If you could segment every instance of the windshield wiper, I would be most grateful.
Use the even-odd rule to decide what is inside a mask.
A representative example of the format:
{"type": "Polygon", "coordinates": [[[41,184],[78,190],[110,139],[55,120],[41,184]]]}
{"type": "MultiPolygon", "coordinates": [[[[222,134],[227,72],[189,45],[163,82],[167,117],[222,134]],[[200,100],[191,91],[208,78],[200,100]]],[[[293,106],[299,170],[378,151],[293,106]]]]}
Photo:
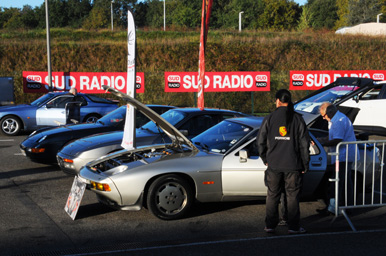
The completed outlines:
{"type": "Polygon", "coordinates": [[[103,121],[97,120],[97,122],[103,124],[101,125],[105,125],[105,123],[103,121]]]}
{"type": "Polygon", "coordinates": [[[140,128],[141,130],[145,130],[149,132],[154,133],[152,130],[148,128],[144,128],[141,126],[140,128]]]}
{"type": "Polygon", "coordinates": [[[195,142],[193,143],[199,146],[205,150],[207,151],[211,151],[210,150],[209,146],[203,143],[199,142],[195,142]]]}

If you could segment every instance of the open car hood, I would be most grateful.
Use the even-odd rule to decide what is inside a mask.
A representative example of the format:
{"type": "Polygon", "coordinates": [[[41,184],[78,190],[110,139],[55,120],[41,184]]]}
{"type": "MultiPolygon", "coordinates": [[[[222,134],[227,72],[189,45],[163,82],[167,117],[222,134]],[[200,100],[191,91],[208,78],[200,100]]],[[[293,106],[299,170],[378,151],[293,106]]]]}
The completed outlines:
{"type": "Polygon", "coordinates": [[[135,108],[142,113],[152,121],[158,125],[170,138],[173,144],[182,145],[186,145],[190,147],[194,151],[199,151],[193,144],[190,140],[185,137],[182,133],[158,114],[154,111],[148,107],[137,100],[115,89],[105,85],[103,85],[102,88],[117,96],[135,108]]]}

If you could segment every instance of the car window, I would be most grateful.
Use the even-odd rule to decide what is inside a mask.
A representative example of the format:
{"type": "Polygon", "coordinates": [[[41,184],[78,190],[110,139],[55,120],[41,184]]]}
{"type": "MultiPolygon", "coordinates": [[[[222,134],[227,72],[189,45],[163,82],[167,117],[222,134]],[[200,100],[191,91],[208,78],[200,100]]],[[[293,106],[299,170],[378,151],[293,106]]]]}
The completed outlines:
{"type": "Polygon", "coordinates": [[[148,122],[149,122],[149,120],[142,112],[138,111],[136,111],[136,128],[138,128],[142,126],[148,122]]]}
{"type": "Polygon", "coordinates": [[[379,85],[364,93],[360,96],[360,100],[368,100],[379,99],[380,94],[382,91],[382,85],[379,85]]]}
{"type": "MultiPolygon", "coordinates": [[[[313,156],[311,155],[316,155],[320,154],[320,150],[316,143],[310,143],[309,152],[310,150],[310,155],[313,156]]],[[[311,140],[312,142],[314,141],[312,140],[311,140]]]]}
{"type": "Polygon", "coordinates": [[[101,98],[97,96],[91,94],[87,94],[87,96],[91,101],[99,103],[112,103],[112,101],[107,99],[101,98]]]}
{"type": "Polygon", "coordinates": [[[107,125],[111,124],[115,125],[116,123],[117,125],[124,122],[126,115],[126,106],[121,106],[121,107],[107,114],[99,119],[98,122],[100,122],[107,125]]]}
{"type": "Polygon", "coordinates": [[[77,102],[81,102],[81,106],[85,106],[87,105],[87,101],[86,100],[83,96],[78,95],[74,97],[72,101],[77,102]]]}
{"type": "MultiPolygon", "coordinates": [[[[182,112],[174,110],[169,110],[161,115],[164,119],[172,125],[174,126],[178,123],[185,118],[186,114],[182,112]]],[[[159,133],[159,130],[157,126],[153,121],[149,121],[149,122],[142,126],[142,130],[143,129],[150,131],[154,133],[159,133]]]]}
{"type": "Polygon", "coordinates": [[[216,117],[211,115],[200,115],[192,118],[183,124],[179,129],[180,130],[184,130],[188,131],[188,135],[189,137],[198,135],[199,134],[203,132],[217,123],[216,121],[216,117]]]}
{"type": "Polygon", "coordinates": [[[353,85],[341,85],[343,86],[338,86],[332,87],[329,89],[321,92],[313,96],[301,101],[296,103],[294,106],[295,110],[300,111],[316,114],[318,113],[320,105],[325,102],[336,103],[340,101],[343,97],[358,89],[360,87],[353,85]]]}
{"type": "Polygon", "coordinates": [[[51,93],[47,93],[49,94],[46,94],[40,97],[34,101],[29,104],[33,106],[38,106],[45,102],[46,102],[50,99],[54,97],[55,95],[51,93]]]}
{"type": "Polygon", "coordinates": [[[220,153],[224,154],[234,145],[241,140],[246,136],[253,130],[251,127],[238,123],[225,120],[220,123],[210,128],[192,139],[193,143],[203,148],[212,152],[220,153]]]}
{"type": "MultiPolygon", "coordinates": [[[[247,137],[246,141],[250,141],[242,148],[242,150],[246,150],[248,153],[248,155],[249,157],[254,156],[259,156],[258,150],[257,148],[256,141],[258,130],[257,130],[253,133],[252,133],[247,137]]],[[[235,156],[239,156],[239,152],[241,151],[237,151],[235,154],[235,156]]]]}
{"type": "Polygon", "coordinates": [[[63,96],[59,96],[47,103],[47,107],[54,108],[65,108],[66,103],[74,101],[73,100],[74,96],[72,95],[61,95],[63,96]]]}
{"type": "Polygon", "coordinates": [[[230,118],[238,117],[239,115],[234,114],[230,114],[226,113],[228,114],[222,114],[222,120],[230,118]]]}
{"type": "Polygon", "coordinates": [[[157,113],[161,115],[162,114],[171,109],[172,108],[164,107],[152,107],[151,109],[155,111],[157,113]]]}

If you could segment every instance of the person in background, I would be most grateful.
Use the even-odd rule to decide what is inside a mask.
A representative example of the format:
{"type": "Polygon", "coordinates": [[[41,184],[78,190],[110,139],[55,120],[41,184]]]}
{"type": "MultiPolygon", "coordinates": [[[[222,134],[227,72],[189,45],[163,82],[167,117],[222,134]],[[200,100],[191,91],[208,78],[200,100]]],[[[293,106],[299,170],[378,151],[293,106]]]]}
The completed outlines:
{"type": "Polygon", "coordinates": [[[75,96],[77,96],[77,89],[75,87],[71,87],[69,91],[69,94],[71,94],[75,96]]]}
{"type": "Polygon", "coordinates": [[[77,90],[75,87],[71,87],[68,93],[68,95],[73,95],[73,97],[70,102],[69,101],[66,105],[66,124],[71,124],[75,123],[75,124],[80,122],[80,112],[81,100],[81,96],[78,96],[77,94],[77,90]]]}
{"type": "Polygon", "coordinates": [[[265,231],[272,234],[279,223],[279,214],[278,207],[282,192],[286,194],[288,210],[288,219],[287,221],[289,234],[297,234],[307,232],[304,228],[300,227],[300,216],[299,199],[303,181],[303,175],[309,168],[309,150],[310,140],[307,128],[302,116],[295,112],[292,101],[290,91],[282,89],[275,94],[276,102],[276,110],[266,117],[263,122],[260,129],[256,140],[258,151],[264,163],[267,167],[265,174],[265,183],[267,187],[265,231]]]}
{"type": "MultiPolygon", "coordinates": [[[[336,106],[328,102],[325,102],[320,106],[319,111],[322,117],[328,122],[329,132],[328,136],[322,138],[318,138],[319,142],[324,146],[329,148],[329,152],[336,152],[336,146],[341,142],[357,141],[356,139],[352,123],[348,117],[339,111],[336,106]]],[[[346,152],[347,154],[347,162],[348,170],[347,189],[348,205],[352,204],[353,200],[353,187],[351,177],[351,168],[352,164],[355,159],[355,145],[349,143],[347,153],[345,145],[339,147],[339,191],[340,199],[339,201],[341,205],[345,202],[343,201],[345,188],[346,152]]],[[[328,179],[331,178],[335,178],[335,166],[336,158],[332,156],[330,161],[328,164],[324,180],[327,182],[325,189],[327,195],[325,199],[326,207],[322,209],[316,209],[320,214],[325,215],[335,214],[335,186],[330,186],[328,179]]]]}

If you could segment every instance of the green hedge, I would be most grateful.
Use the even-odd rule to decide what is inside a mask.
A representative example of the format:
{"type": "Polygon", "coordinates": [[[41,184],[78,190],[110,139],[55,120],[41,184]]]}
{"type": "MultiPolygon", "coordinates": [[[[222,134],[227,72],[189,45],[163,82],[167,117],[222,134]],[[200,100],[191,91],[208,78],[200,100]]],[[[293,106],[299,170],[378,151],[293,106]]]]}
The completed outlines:
{"type": "MultiPolygon", "coordinates": [[[[251,96],[254,102],[253,113],[271,112],[274,108],[273,95],[277,89],[289,87],[289,70],[386,70],[384,58],[386,54],[386,44],[383,37],[348,36],[336,35],[330,31],[308,32],[282,32],[246,31],[242,32],[218,31],[209,31],[206,53],[206,71],[271,71],[271,92],[205,93],[205,106],[209,107],[233,109],[247,113],[252,113],[251,96]]],[[[164,71],[198,71],[199,31],[180,32],[176,31],[137,31],[137,72],[145,72],[145,94],[139,94],[138,98],[145,103],[166,104],[181,106],[195,106],[195,98],[193,93],[164,93],[164,71]]],[[[52,71],[79,72],[126,72],[127,36],[126,31],[89,31],[65,29],[52,29],[51,34],[51,53],[52,71]]],[[[29,102],[39,95],[22,93],[22,71],[47,71],[46,42],[45,31],[1,31],[0,54],[0,76],[12,76],[15,80],[15,94],[17,103],[29,102]]],[[[293,92],[295,101],[308,93],[304,91],[293,92]]]]}

